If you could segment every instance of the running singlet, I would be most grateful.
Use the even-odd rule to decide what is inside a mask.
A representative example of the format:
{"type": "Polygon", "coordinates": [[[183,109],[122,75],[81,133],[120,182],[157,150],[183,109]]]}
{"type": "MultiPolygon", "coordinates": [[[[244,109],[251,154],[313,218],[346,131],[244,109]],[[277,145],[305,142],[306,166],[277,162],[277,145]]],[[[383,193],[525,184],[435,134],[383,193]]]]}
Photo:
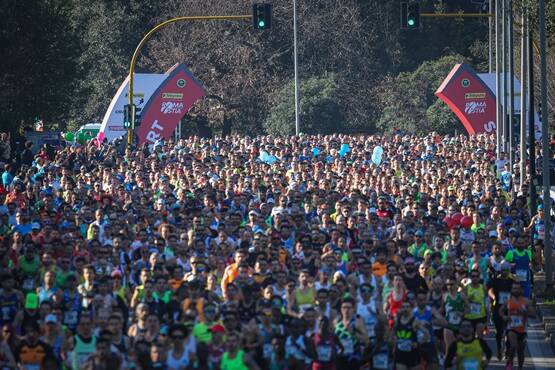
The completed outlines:
{"type": "Polygon", "coordinates": [[[313,338],[313,342],[317,357],[314,361],[314,368],[317,369],[326,367],[325,365],[331,363],[335,349],[335,344],[332,336],[325,338],[321,337],[320,334],[315,334],[313,338]]]}
{"type": "Polygon", "coordinates": [[[457,349],[456,352],[457,364],[456,366],[457,370],[483,370],[482,361],[484,354],[481,344],[479,339],[473,339],[472,341],[467,343],[461,340],[461,341],[456,342],[457,349]]]}
{"type": "Polygon", "coordinates": [[[355,325],[354,318],[348,325],[346,328],[343,321],[339,322],[336,326],[335,332],[342,344],[344,349],[342,355],[346,357],[353,358],[357,358],[358,354],[356,350],[357,349],[358,341],[356,337],[352,335],[349,329],[350,325],[355,325]]]}
{"type": "Polygon", "coordinates": [[[394,295],[394,291],[391,291],[389,298],[389,304],[390,318],[389,323],[390,327],[392,327],[396,316],[401,307],[402,303],[406,300],[407,296],[407,292],[405,291],[402,296],[400,300],[395,300],[394,295]]]}
{"type": "Polygon", "coordinates": [[[464,301],[460,293],[457,293],[456,297],[452,298],[450,294],[447,294],[445,298],[444,306],[449,329],[454,330],[458,330],[458,325],[461,323],[464,312],[464,301]]]}
{"type": "Polygon", "coordinates": [[[406,353],[414,351],[413,343],[416,343],[417,335],[413,327],[413,325],[415,318],[413,317],[406,323],[402,323],[399,316],[396,321],[396,348],[397,352],[404,352],[406,353]]]}
{"type": "Polygon", "coordinates": [[[531,251],[528,249],[520,251],[518,249],[514,249],[509,251],[506,256],[506,260],[509,262],[514,263],[514,272],[516,279],[520,282],[528,282],[530,279],[529,268],[532,258],[531,251]]]}
{"type": "Polygon", "coordinates": [[[519,333],[525,333],[526,322],[526,318],[523,314],[527,309],[526,301],[524,297],[520,297],[517,299],[510,297],[507,303],[508,318],[507,329],[519,333]]]}
{"type": "Polygon", "coordinates": [[[417,332],[417,338],[420,344],[433,342],[434,337],[433,333],[432,320],[433,316],[431,307],[426,306],[423,313],[416,306],[413,310],[413,315],[415,319],[422,324],[427,329],[428,335],[427,339],[425,331],[419,330],[417,332]]]}
{"type": "Polygon", "coordinates": [[[96,349],[96,337],[91,337],[90,342],[87,343],[82,340],[78,334],[74,336],[75,345],[71,355],[71,361],[73,369],[75,370],[83,368],[90,355],[94,353],[96,349]]]}
{"type": "Polygon", "coordinates": [[[248,369],[245,365],[243,359],[244,354],[243,350],[239,350],[234,358],[232,359],[229,358],[229,354],[230,353],[226,352],[223,354],[221,362],[220,367],[221,370],[248,370],[248,369]]]}
{"type": "Polygon", "coordinates": [[[19,308],[19,299],[16,293],[13,293],[8,296],[2,295],[0,297],[0,325],[11,324],[15,318],[19,308]]]}
{"type": "Polygon", "coordinates": [[[467,286],[467,294],[470,306],[469,311],[465,316],[465,318],[470,319],[480,319],[486,317],[485,304],[485,292],[483,286],[480,284],[476,289],[470,285],[467,286]]]}

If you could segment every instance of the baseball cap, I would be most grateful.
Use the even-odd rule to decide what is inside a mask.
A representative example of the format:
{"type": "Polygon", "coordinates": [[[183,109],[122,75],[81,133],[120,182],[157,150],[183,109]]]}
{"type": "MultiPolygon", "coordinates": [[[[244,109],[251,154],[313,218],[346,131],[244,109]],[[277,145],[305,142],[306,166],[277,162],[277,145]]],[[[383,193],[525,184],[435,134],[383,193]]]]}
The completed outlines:
{"type": "Polygon", "coordinates": [[[23,306],[27,309],[37,309],[39,305],[39,301],[38,296],[36,293],[28,293],[26,296],[25,301],[25,305],[23,306]]]}
{"type": "Polygon", "coordinates": [[[498,236],[496,231],[495,230],[491,230],[489,233],[489,237],[496,237],[498,236]]]}
{"type": "Polygon", "coordinates": [[[224,333],[225,331],[225,330],[224,326],[218,324],[211,326],[210,331],[213,333],[224,333]]]}
{"type": "Polygon", "coordinates": [[[420,237],[424,236],[424,232],[422,230],[418,230],[415,232],[415,236],[419,236],[420,237]]]}
{"type": "Polygon", "coordinates": [[[48,314],[45,318],[45,323],[52,323],[57,324],[58,322],[57,317],[53,314],[48,314]]]}
{"type": "Polygon", "coordinates": [[[38,222],[34,222],[33,224],[32,222],[32,229],[35,230],[40,230],[41,228],[40,224],[38,222]]]}

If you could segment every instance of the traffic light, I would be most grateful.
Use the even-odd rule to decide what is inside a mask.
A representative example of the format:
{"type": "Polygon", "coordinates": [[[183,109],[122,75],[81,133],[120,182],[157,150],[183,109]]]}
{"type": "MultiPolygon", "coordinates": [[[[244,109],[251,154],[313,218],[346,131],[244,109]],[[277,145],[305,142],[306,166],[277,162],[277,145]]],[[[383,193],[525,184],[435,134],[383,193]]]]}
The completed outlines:
{"type": "Polygon", "coordinates": [[[262,30],[271,28],[272,8],[272,4],[258,3],[254,3],[253,6],[253,23],[254,29],[262,30]]]}
{"type": "Polygon", "coordinates": [[[420,28],[420,4],[416,1],[412,1],[408,2],[401,2],[401,29],[416,29],[420,28]]]}
{"type": "Polygon", "coordinates": [[[134,128],[135,119],[136,111],[134,103],[130,105],[128,104],[124,106],[124,112],[123,110],[124,116],[124,121],[123,123],[124,129],[128,130],[134,128]]]}
{"type": "Polygon", "coordinates": [[[135,119],[133,127],[136,128],[140,126],[141,125],[140,114],[140,113],[142,109],[143,108],[135,107],[135,116],[134,114],[135,119]]]}

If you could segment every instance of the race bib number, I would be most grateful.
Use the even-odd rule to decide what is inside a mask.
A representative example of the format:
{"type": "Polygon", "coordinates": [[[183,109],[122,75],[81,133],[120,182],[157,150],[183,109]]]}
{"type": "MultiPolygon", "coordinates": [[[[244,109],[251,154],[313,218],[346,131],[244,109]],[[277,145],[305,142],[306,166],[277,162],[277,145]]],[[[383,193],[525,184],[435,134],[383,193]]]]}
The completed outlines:
{"type": "Polygon", "coordinates": [[[372,361],[373,369],[378,369],[385,370],[389,368],[388,363],[388,358],[387,354],[381,353],[374,356],[372,361]]]}
{"type": "Polygon", "coordinates": [[[35,283],[34,279],[30,278],[24,280],[23,285],[22,287],[24,291],[32,291],[34,288],[35,283]]]}
{"type": "Polygon", "coordinates": [[[479,315],[481,314],[481,310],[482,306],[481,304],[473,303],[471,303],[470,306],[470,314],[475,315],[479,315]]]}
{"type": "Polygon", "coordinates": [[[425,343],[426,341],[426,333],[422,330],[418,330],[417,333],[417,339],[419,343],[425,343]]]}
{"type": "Polygon", "coordinates": [[[328,345],[320,345],[322,346],[317,346],[317,350],[318,360],[323,362],[327,362],[331,361],[332,347],[328,345]]]}
{"type": "Polygon", "coordinates": [[[24,364],[23,367],[24,370],[40,370],[41,367],[40,364],[24,364]]]}
{"type": "Polygon", "coordinates": [[[367,328],[368,336],[370,338],[374,338],[375,336],[375,324],[373,324],[369,326],[367,324],[367,328]]]}
{"type": "Polygon", "coordinates": [[[462,318],[460,312],[456,311],[450,311],[448,314],[448,323],[452,325],[456,325],[460,324],[462,318]]]}
{"type": "Polygon", "coordinates": [[[514,328],[518,327],[522,327],[524,321],[522,316],[518,315],[511,315],[510,318],[510,327],[514,328]]]}
{"type": "Polygon", "coordinates": [[[398,350],[406,352],[408,352],[412,351],[412,341],[404,339],[405,340],[400,340],[397,342],[397,346],[398,350]]]}
{"type": "Polygon", "coordinates": [[[354,344],[352,340],[353,339],[347,338],[345,339],[341,339],[341,342],[343,346],[343,354],[347,355],[355,353],[354,352],[354,344]]]}
{"type": "Polygon", "coordinates": [[[5,322],[9,322],[11,320],[10,313],[10,307],[2,307],[2,320],[5,322]]]}
{"type": "Polygon", "coordinates": [[[523,282],[523,281],[527,281],[528,277],[528,270],[524,269],[517,269],[516,272],[516,276],[518,281],[523,282]]]}
{"type": "Polygon", "coordinates": [[[510,293],[508,292],[500,292],[499,295],[499,304],[502,304],[500,305],[506,304],[508,300],[510,297],[510,293]]]}
{"type": "Polygon", "coordinates": [[[64,324],[69,325],[76,325],[78,321],[78,315],[77,311],[72,311],[69,311],[64,314],[64,324]]]}
{"type": "Polygon", "coordinates": [[[479,370],[479,361],[474,359],[465,359],[462,364],[464,366],[462,366],[464,370],[479,370]]]}
{"type": "Polygon", "coordinates": [[[266,360],[267,359],[271,358],[272,353],[273,349],[272,350],[272,345],[271,343],[267,343],[263,345],[263,356],[266,360]]]}
{"type": "Polygon", "coordinates": [[[89,353],[78,353],[77,356],[77,362],[80,369],[84,367],[85,364],[89,358],[91,354],[89,353]]]}

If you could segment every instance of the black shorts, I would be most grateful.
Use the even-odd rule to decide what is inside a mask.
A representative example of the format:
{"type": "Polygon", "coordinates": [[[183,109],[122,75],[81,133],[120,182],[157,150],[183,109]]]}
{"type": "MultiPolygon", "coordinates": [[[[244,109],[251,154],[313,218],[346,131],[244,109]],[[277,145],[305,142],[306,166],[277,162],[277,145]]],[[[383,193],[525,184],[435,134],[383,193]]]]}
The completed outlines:
{"type": "Polygon", "coordinates": [[[481,324],[485,325],[486,323],[486,318],[484,317],[485,318],[469,319],[468,319],[472,324],[474,328],[475,331],[477,327],[477,325],[481,324]]]}
{"type": "Polygon", "coordinates": [[[438,362],[438,356],[436,347],[434,342],[430,342],[428,343],[420,344],[419,349],[420,356],[422,360],[423,360],[428,364],[437,364],[438,362]]]}
{"type": "Polygon", "coordinates": [[[516,334],[517,336],[517,340],[518,342],[522,342],[526,339],[527,335],[527,333],[526,332],[522,333],[523,332],[518,332],[512,329],[507,329],[507,333],[512,332],[516,334]]]}
{"type": "Polygon", "coordinates": [[[442,341],[444,337],[443,338],[444,332],[443,328],[438,328],[440,329],[434,329],[433,331],[434,337],[438,340],[442,341]]]}
{"type": "Polygon", "coordinates": [[[396,364],[400,364],[410,368],[410,367],[414,367],[420,365],[421,361],[420,354],[418,350],[414,350],[409,352],[401,351],[397,350],[395,354],[395,362],[396,364]]]}

